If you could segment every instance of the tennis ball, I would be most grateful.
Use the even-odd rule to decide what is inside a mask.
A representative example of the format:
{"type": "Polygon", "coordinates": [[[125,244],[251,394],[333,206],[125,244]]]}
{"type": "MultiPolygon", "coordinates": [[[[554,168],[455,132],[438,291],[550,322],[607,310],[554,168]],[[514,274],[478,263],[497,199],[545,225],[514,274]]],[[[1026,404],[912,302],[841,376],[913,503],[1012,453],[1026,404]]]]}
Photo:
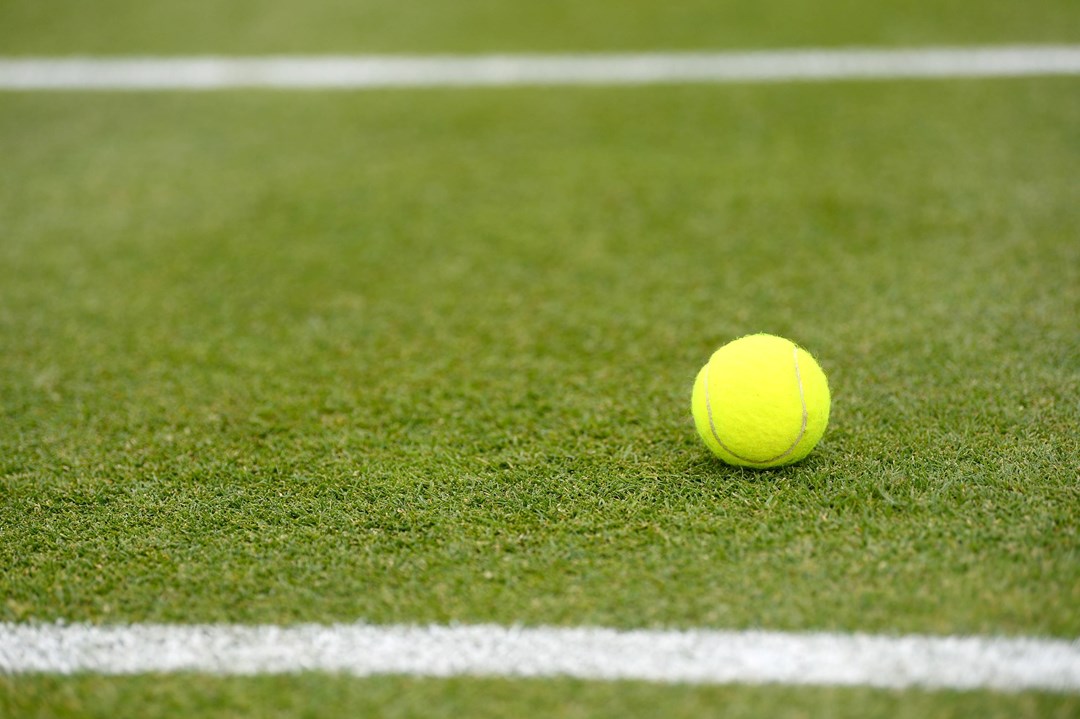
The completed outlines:
{"type": "Polygon", "coordinates": [[[825,374],[810,354],[787,339],[767,334],[754,334],[735,340],[719,348],[697,375],[692,394],[692,411],[698,433],[712,452],[728,464],[756,468],[776,467],[793,463],[806,457],[822,437],[828,422],[830,403],[830,392],[825,374]]]}

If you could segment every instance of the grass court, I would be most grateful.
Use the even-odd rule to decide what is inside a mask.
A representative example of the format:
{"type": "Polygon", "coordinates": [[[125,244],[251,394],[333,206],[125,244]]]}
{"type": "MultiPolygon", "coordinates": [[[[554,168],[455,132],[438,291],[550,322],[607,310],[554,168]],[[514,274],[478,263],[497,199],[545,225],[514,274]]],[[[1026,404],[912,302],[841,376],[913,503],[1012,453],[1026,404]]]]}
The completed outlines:
{"type": "MultiPolygon", "coordinates": [[[[571,88],[0,94],[0,620],[5,622],[472,623],[1080,637],[1080,202],[1080,78],[1052,78],[571,88]],[[695,435],[688,408],[692,380],[716,345],[758,330],[788,336],[814,353],[830,378],[834,411],[822,444],[801,464],[773,471],[738,470],[716,462],[695,435]]],[[[95,3],[10,1],[0,6],[0,52],[3,56],[507,52],[1076,43],[1080,9],[1072,2],[820,3],[814,13],[793,3],[415,3],[95,3]]],[[[1076,716],[1080,696],[493,679],[304,675],[254,678],[0,675],[0,714],[15,716],[294,716],[373,713],[388,716],[704,716],[1076,716]]]]}

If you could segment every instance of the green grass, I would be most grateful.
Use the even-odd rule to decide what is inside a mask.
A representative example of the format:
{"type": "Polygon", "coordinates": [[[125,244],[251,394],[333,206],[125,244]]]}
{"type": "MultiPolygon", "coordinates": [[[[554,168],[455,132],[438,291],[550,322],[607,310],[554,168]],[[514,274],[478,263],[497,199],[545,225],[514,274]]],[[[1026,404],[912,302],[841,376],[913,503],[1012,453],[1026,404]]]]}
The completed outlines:
{"type": "Polygon", "coordinates": [[[372,716],[400,718],[543,716],[599,719],[607,717],[650,716],[669,718],[722,716],[731,719],[766,716],[781,719],[801,719],[805,717],[923,719],[928,716],[958,718],[976,716],[988,719],[1068,719],[1080,713],[1080,697],[1031,693],[1002,695],[986,692],[912,692],[835,688],[665,686],[631,682],[540,681],[477,679],[425,680],[398,678],[349,679],[335,676],[306,674],[297,676],[221,679],[193,676],[118,678],[84,677],[0,678],[0,713],[32,719],[51,717],[153,718],[158,717],[261,717],[372,716]]]}
{"type": "MultiPolygon", "coordinates": [[[[1080,206],[1076,201],[1080,83],[1077,79],[755,86],[340,93],[0,94],[0,621],[467,622],[1078,636],[1080,595],[1080,206]],[[695,435],[688,404],[694,374],[718,344],[756,330],[787,335],[811,349],[831,377],[833,425],[806,463],[770,472],[735,470],[713,460],[695,435]]],[[[431,3],[411,14],[387,3],[44,3],[0,2],[2,54],[538,51],[1075,41],[1076,3],[877,3],[674,3],[431,3]]],[[[1076,696],[549,681],[301,677],[0,677],[0,716],[627,715],[702,716],[1076,716],[1076,696]]]]}
{"type": "Polygon", "coordinates": [[[1080,630],[1077,514],[1079,249],[1075,179],[1080,101],[1075,80],[976,83],[365,94],[77,95],[3,97],[2,290],[0,564],[3,619],[118,621],[461,621],[1074,635],[1080,630]],[[835,388],[833,426],[807,463],[767,473],[734,470],[712,461],[694,434],[687,406],[693,375],[717,343],[759,329],[793,337],[817,353],[835,388]]]}
{"type": "Polygon", "coordinates": [[[879,0],[873,4],[852,0],[807,3],[796,0],[683,0],[674,3],[661,0],[550,0],[523,2],[492,0],[433,0],[401,3],[394,0],[319,0],[300,3],[253,0],[161,2],[50,0],[6,0],[0,4],[0,47],[6,55],[60,54],[223,53],[573,51],[741,48],[799,46],[1076,42],[1080,25],[1080,7],[1072,0],[918,0],[879,0]]]}

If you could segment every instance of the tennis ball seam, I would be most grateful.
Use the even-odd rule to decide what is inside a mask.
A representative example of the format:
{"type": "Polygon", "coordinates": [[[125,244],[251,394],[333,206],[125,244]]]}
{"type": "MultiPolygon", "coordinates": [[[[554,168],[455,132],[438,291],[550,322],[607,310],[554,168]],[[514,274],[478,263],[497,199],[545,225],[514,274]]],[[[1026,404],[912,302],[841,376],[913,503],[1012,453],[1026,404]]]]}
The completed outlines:
{"type": "Polygon", "coordinates": [[[793,349],[793,358],[795,374],[798,387],[802,413],[800,430],[792,444],[783,452],[771,458],[759,460],[742,456],[735,452],[723,442],[717,429],[709,393],[709,386],[708,375],[711,362],[706,364],[703,376],[705,405],[711,434],[722,449],[734,457],[742,461],[753,464],[769,464],[780,461],[793,453],[805,435],[808,424],[808,411],[798,360],[798,348],[796,345],[793,349]]]}

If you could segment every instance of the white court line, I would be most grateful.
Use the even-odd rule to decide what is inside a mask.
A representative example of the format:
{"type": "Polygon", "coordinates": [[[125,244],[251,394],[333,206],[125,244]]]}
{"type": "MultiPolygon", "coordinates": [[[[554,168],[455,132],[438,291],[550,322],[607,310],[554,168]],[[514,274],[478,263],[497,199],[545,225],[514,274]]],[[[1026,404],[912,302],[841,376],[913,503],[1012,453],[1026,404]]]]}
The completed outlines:
{"type": "Polygon", "coordinates": [[[770,82],[937,78],[973,78],[1066,75],[1080,75],[1080,45],[1053,46],[1002,46],[953,48],[801,50],[735,52],[548,55],[404,56],[136,57],[0,58],[0,90],[149,90],[164,89],[211,90],[234,88],[328,88],[351,89],[407,87],[561,85],[630,85],[668,83],[770,82]]]}
{"type": "Polygon", "coordinates": [[[218,675],[280,674],[315,670],[362,676],[391,674],[420,676],[569,677],[593,680],[634,680],[715,684],[734,683],[964,689],[1080,691],[1080,641],[1026,638],[901,636],[847,634],[696,630],[673,631],[594,628],[508,627],[489,625],[415,626],[377,626],[361,624],[280,626],[21,624],[0,624],[0,674],[40,673],[121,675],[168,672],[197,672],[218,675]]]}

